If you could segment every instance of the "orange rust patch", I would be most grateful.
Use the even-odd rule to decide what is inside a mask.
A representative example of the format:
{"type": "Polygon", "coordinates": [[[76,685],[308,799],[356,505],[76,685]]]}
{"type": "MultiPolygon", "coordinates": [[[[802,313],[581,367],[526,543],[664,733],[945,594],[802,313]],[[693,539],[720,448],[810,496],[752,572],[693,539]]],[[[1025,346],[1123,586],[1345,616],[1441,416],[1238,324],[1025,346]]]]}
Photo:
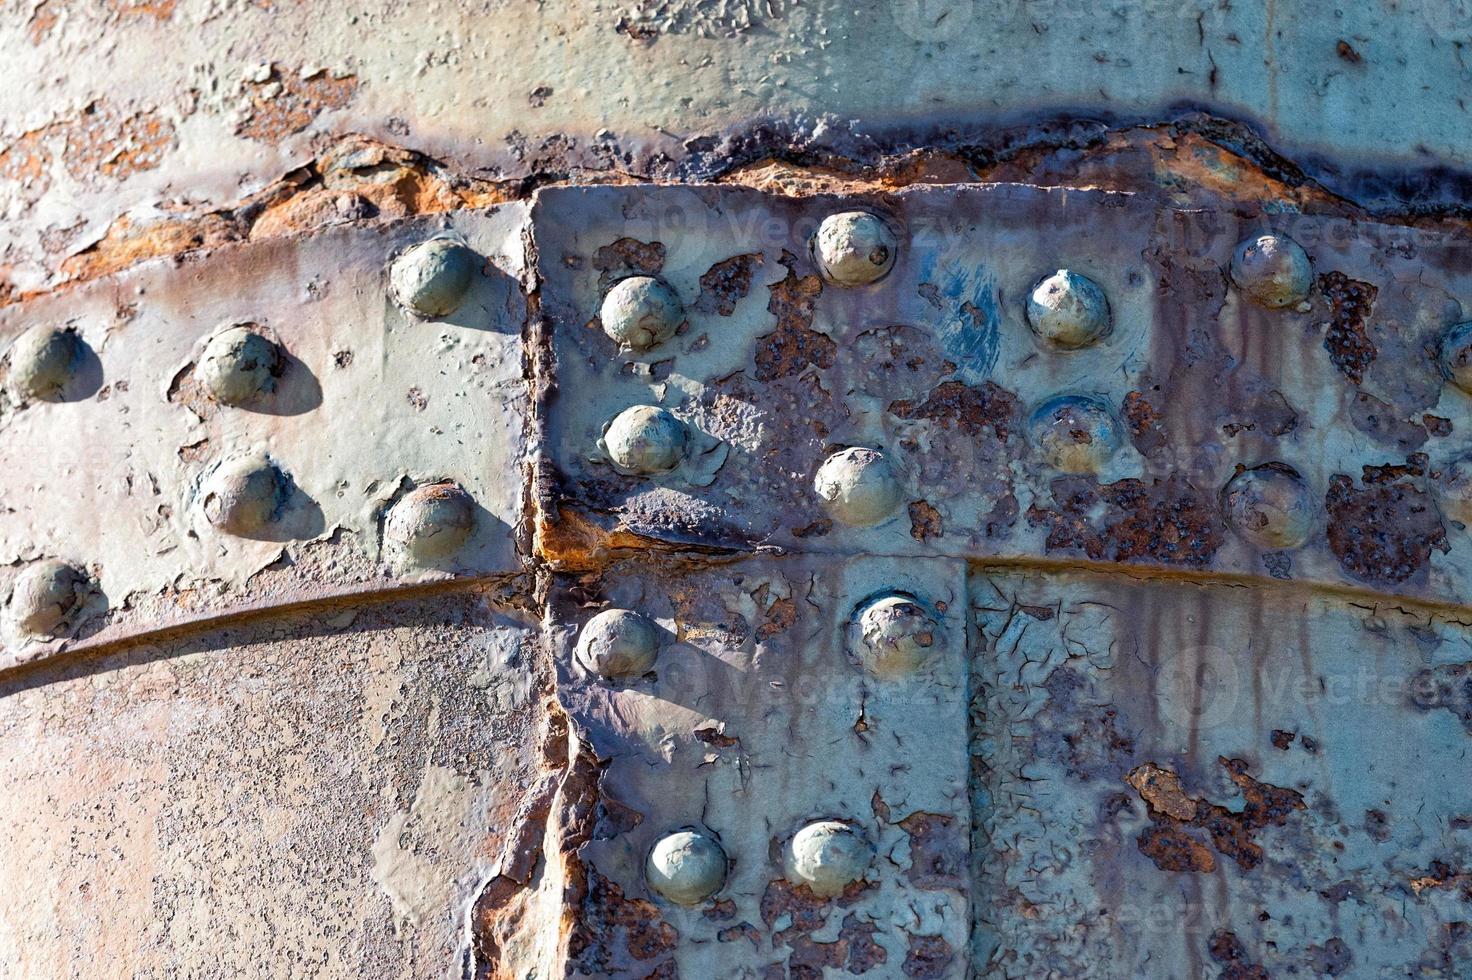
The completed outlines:
{"type": "MultiPolygon", "coordinates": [[[[69,281],[82,281],[113,273],[148,259],[247,240],[255,241],[308,232],[335,223],[372,217],[385,220],[462,208],[488,207],[514,196],[500,185],[483,181],[456,181],[424,156],[355,136],[333,147],[316,163],[295,172],[235,206],[202,214],[137,223],[125,216],[114,222],[102,239],[85,250],[62,261],[60,270],[69,281]]],[[[16,155],[9,157],[11,168],[44,166],[16,155]]],[[[0,153],[0,176],[5,176],[6,156],[0,153]]]]}
{"type": "Polygon", "coordinates": [[[238,236],[227,219],[216,214],[200,219],[170,219],[138,225],[126,216],[114,223],[103,238],[85,250],[62,261],[61,272],[70,280],[85,280],[109,274],[154,257],[177,254],[200,248],[214,247],[235,240],[238,236]]]}
{"type": "MultiPolygon", "coordinates": [[[[175,11],[178,0],[106,0],[99,6],[88,3],[81,9],[95,9],[103,11],[106,22],[119,23],[130,20],[149,19],[160,23],[171,18],[175,11]]],[[[75,0],[43,0],[34,8],[27,26],[27,37],[32,45],[38,45],[48,38],[64,13],[76,6],[75,0]]]]}
{"type": "Polygon", "coordinates": [[[0,178],[28,184],[32,195],[37,196],[49,187],[48,170],[53,160],[56,144],[61,146],[61,160],[69,174],[78,181],[89,182],[102,177],[120,180],[141,172],[158,168],[165,154],[175,145],[175,127],[158,109],[129,113],[100,99],[90,104],[77,115],[58,119],[44,126],[21,135],[0,153],[0,178]]]}
{"type": "Polygon", "coordinates": [[[46,170],[51,157],[45,145],[48,134],[47,128],[25,133],[0,152],[0,179],[15,181],[29,185],[29,189],[35,194],[43,193],[49,185],[46,170]]]}
{"type": "Polygon", "coordinates": [[[1248,775],[1246,762],[1219,756],[1218,761],[1242,795],[1244,806],[1241,813],[1185,794],[1177,774],[1147,762],[1133,770],[1125,778],[1145,802],[1152,822],[1137,838],[1137,847],[1163,871],[1206,873],[1215,869],[1215,859],[1193,830],[1205,831],[1213,850],[1234,860],[1243,870],[1251,870],[1261,864],[1265,852],[1252,836],[1266,826],[1284,826],[1292,812],[1307,808],[1301,793],[1259,782],[1248,775]]]}
{"type": "Polygon", "coordinates": [[[299,72],[283,71],[273,66],[266,80],[246,82],[244,87],[249,103],[249,115],[236,127],[236,134],[251,139],[272,142],[306,129],[322,111],[344,108],[351,100],[359,85],[355,76],[336,77],[323,73],[304,79],[299,72]]]}
{"type": "Polygon", "coordinates": [[[1178,820],[1189,821],[1195,817],[1197,809],[1196,802],[1184,793],[1178,774],[1146,763],[1129,773],[1125,780],[1137,791],[1148,806],[1178,820]]]}
{"type": "Polygon", "coordinates": [[[63,161],[69,173],[80,182],[99,175],[119,180],[158,167],[164,155],[175,143],[175,130],[172,122],[154,110],[125,115],[120,110],[102,102],[94,102],[85,108],[80,117],[68,126],[63,161]]]}
{"type": "Polygon", "coordinates": [[[535,529],[535,547],[538,555],[562,571],[588,571],[601,567],[613,552],[627,549],[647,553],[660,544],[628,530],[616,528],[610,530],[600,526],[581,511],[568,507],[558,506],[555,517],[539,511],[535,529]]]}

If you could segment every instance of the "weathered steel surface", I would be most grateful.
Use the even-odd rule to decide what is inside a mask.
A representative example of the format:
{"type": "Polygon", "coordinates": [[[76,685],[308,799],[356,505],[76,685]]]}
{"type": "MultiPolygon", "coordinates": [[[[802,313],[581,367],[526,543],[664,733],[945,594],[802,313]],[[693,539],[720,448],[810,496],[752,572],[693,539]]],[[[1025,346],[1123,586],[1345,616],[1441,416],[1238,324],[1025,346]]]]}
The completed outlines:
{"type": "MultiPolygon", "coordinates": [[[[514,574],[521,570],[516,541],[523,508],[530,414],[520,344],[526,309],[521,279],[525,208],[510,204],[489,213],[370,229],[340,229],[306,240],[225,249],[182,269],[158,262],[72,292],[0,311],[8,335],[36,325],[65,326],[86,343],[67,386],[54,401],[21,398],[8,386],[0,416],[0,458],[9,474],[0,521],[0,555],[8,580],[38,559],[59,558],[84,566],[96,584],[95,611],[79,632],[93,643],[156,629],[175,619],[218,616],[237,606],[287,603],[446,574],[514,574]],[[474,500],[475,531],[463,548],[431,566],[397,567],[383,547],[385,514],[412,487],[452,480],[474,500]],[[442,233],[462,238],[485,258],[458,312],[430,322],[409,315],[386,294],[386,265],[404,247],[442,233]],[[223,326],[238,323],[275,339],[285,353],[271,392],[245,406],[223,404],[203,387],[197,370],[206,341],[223,326]],[[206,511],[215,467],[253,454],[268,458],[285,475],[274,521],[242,534],[212,524],[206,511]]],[[[51,651],[56,644],[13,634],[7,638],[7,664],[51,651]]],[[[16,370],[12,351],[2,370],[16,370]]]]}
{"type": "Polygon", "coordinates": [[[1468,549],[1472,344],[1465,180],[1468,22],[1455,2],[1355,6],[886,2],[397,5],[29,0],[0,11],[0,41],[21,84],[0,93],[0,204],[7,219],[0,298],[0,974],[19,976],[563,977],[672,978],[1469,976],[1468,549]]]}
{"type": "Polygon", "coordinates": [[[1168,210],[1128,195],[994,186],[914,189],[878,198],[776,197],[738,189],[560,189],[543,192],[534,208],[543,312],[555,325],[559,393],[550,403],[548,439],[568,503],[550,500],[542,553],[571,567],[632,534],[667,547],[778,548],[817,552],[1053,558],[1315,582],[1338,589],[1375,589],[1457,604],[1469,589],[1460,532],[1466,393],[1446,380],[1439,352],[1468,292],[1464,242],[1438,232],[1300,215],[1242,219],[1226,213],[1168,210]],[[886,278],[859,289],[825,283],[809,253],[808,240],[826,214],[858,206],[871,208],[899,229],[899,257],[886,278]],[[647,351],[626,355],[598,328],[599,298],[610,280],[633,272],[662,276],[685,301],[689,319],[681,334],[647,351]],[[601,428],[627,406],[657,404],[685,420],[703,441],[674,472],[652,478],[620,472],[596,446],[601,428]],[[1059,267],[1087,276],[1103,290],[1112,324],[1106,337],[1074,351],[1048,345],[1028,326],[1028,291],[1059,267]],[[878,524],[855,527],[825,509],[813,479],[832,452],[853,445],[884,453],[900,493],[878,524]],[[1269,231],[1289,236],[1308,250],[1304,297],[1278,310],[1260,305],[1232,276],[1234,250],[1269,231]],[[1251,488],[1230,505],[1228,486],[1243,469],[1271,477],[1303,506],[1282,517],[1251,488]]]}
{"type": "Polygon", "coordinates": [[[1300,590],[980,568],[972,580],[971,600],[979,637],[972,654],[972,706],[977,735],[976,952],[987,976],[1463,977],[1472,958],[1465,922],[1469,859],[1466,757],[1466,618],[1407,610],[1387,603],[1345,602],[1300,590]]]}
{"type": "Polygon", "coordinates": [[[669,0],[438,3],[431,8],[374,0],[333,8],[314,3],[195,0],[17,0],[0,10],[0,44],[19,83],[0,93],[0,195],[10,235],[4,258],[6,292],[31,293],[61,279],[86,277],[126,253],[166,254],[202,241],[270,235],[302,213],[280,207],[280,184],[336,186],[327,210],[348,219],[416,207],[444,209],[463,196],[568,174],[709,177],[768,159],[841,163],[895,159],[920,172],[937,149],[953,179],[1061,145],[1065,169],[1114,138],[1111,128],[1178,122],[1238,146],[1272,146],[1285,175],[1306,174],[1350,198],[1381,203],[1465,203],[1465,184],[1437,170],[1466,161],[1469,21],[1461,0],[1345,4],[1329,12],[1307,0],[1263,4],[1137,0],[1104,8],[1058,0],[1005,4],[960,0],[669,0]],[[443,160],[473,178],[455,185],[384,183],[365,194],[341,184],[331,137],[360,133],[443,160]]]}
{"type": "Polygon", "coordinates": [[[645,976],[1178,976],[1307,970],[1454,976],[1466,952],[1455,909],[1466,872],[1456,780],[1467,715],[1459,637],[1465,544],[1459,296],[1467,293],[1461,243],[1443,231],[1315,217],[1172,209],[1142,195],[991,184],[796,198],[721,187],[547,189],[529,206],[225,249],[182,269],[156,262],[5,313],[10,335],[46,322],[73,330],[67,358],[18,342],[6,353],[9,581],[6,793],[49,802],[8,816],[9,853],[39,854],[50,884],[7,918],[5,963],[31,975],[85,947],[80,918],[45,914],[68,888],[105,890],[113,921],[156,921],[132,972],[290,972],[288,949],[322,947],[321,973],[645,976]],[[215,463],[250,451],[290,476],[258,523],[218,520],[215,463]],[[87,798],[104,804],[125,872],[103,873],[91,852],[51,852],[43,841],[79,832],[87,798]],[[668,834],[702,836],[707,876],[682,885],[681,864],[646,866],[668,834]],[[636,612],[646,625],[599,642],[589,622],[607,609],[636,612]],[[242,851],[227,887],[202,862],[228,839],[242,851]],[[257,730],[276,714],[297,719],[279,752],[257,730]],[[237,754],[210,761],[223,726],[244,731],[237,754]],[[47,390],[20,368],[55,363],[62,387],[47,390]],[[249,650],[267,695],[245,675],[223,649],[249,650]],[[186,936],[222,928],[228,949],[208,952],[186,936]],[[270,809],[331,853],[270,828],[270,809]],[[611,305],[604,295],[632,275],[651,280],[611,305]],[[413,251],[436,234],[465,244],[413,251]],[[348,933],[307,925],[348,917],[348,933]],[[847,852],[813,842],[847,834],[847,852]]]}
{"type": "Polygon", "coordinates": [[[958,977],[967,976],[969,835],[965,566],[955,561],[833,561],[811,557],[657,569],[627,561],[608,568],[598,604],[639,610],[656,619],[662,634],[658,660],[646,676],[611,685],[588,675],[573,659],[574,635],[591,613],[589,586],[571,582],[553,598],[554,644],[562,701],[603,765],[597,787],[608,816],[579,852],[581,882],[572,897],[571,972],[599,977],[686,976],[848,975],[958,977]],[[714,901],[689,909],[659,899],[651,906],[642,882],[645,857],[659,836],[688,826],[715,834],[732,862],[726,884],[714,901]],[[921,598],[936,622],[924,665],[899,677],[865,670],[862,629],[855,622],[866,600],[897,590],[921,598]],[[870,842],[876,854],[863,877],[829,896],[793,879],[783,868],[795,834],[810,822],[827,819],[847,822],[870,842]],[[640,938],[619,929],[629,916],[650,920],[640,938]]]}
{"type": "Polygon", "coordinates": [[[130,648],[79,669],[0,683],[0,769],[5,803],[0,828],[0,963],[9,977],[444,977],[464,959],[466,909],[498,858],[528,787],[540,777],[544,715],[538,706],[536,621],[491,591],[375,608],[297,615],[130,648]]]}

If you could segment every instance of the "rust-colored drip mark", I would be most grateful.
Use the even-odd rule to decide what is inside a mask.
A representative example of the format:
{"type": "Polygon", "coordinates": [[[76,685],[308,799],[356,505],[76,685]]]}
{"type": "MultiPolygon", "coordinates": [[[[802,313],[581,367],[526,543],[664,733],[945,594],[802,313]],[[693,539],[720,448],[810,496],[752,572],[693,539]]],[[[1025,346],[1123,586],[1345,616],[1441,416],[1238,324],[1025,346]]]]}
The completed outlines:
{"type": "Polygon", "coordinates": [[[249,104],[248,112],[236,129],[237,135],[265,142],[274,142],[305,129],[324,111],[346,107],[355,94],[359,83],[354,76],[335,77],[324,72],[305,77],[298,72],[272,67],[266,77],[246,83],[245,88],[249,104]]]}

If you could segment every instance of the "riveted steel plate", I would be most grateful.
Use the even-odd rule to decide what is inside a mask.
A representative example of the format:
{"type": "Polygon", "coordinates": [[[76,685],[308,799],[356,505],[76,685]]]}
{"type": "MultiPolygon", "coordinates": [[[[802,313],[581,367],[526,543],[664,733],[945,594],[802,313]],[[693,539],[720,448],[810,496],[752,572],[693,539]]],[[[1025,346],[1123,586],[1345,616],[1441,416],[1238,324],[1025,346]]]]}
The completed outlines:
{"type": "Polygon", "coordinates": [[[697,976],[846,975],[961,977],[967,976],[969,811],[964,565],[955,561],[794,559],[749,561],[711,568],[659,570],[618,562],[597,584],[568,582],[553,598],[560,699],[605,766],[599,786],[605,820],[578,852],[587,874],[569,961],[569,976],[697,976]],[[876,676],[863,668],[852,623],[864,600],[894,590],[912,596],[934,614],[936,627],[926,663],[902,675],[876,676]],[[690,827],[718,838],[731,863],[726,885],[711,899],[689,908],[663,899],[645,882],[645,859],[660,836],[690,827]],[[657,661],[647,675],[612,683],[590,675],[574,657],[578,636],[593,615],[604,608],[630,608],[654,619],[663,635],[657,661]],[[821,819],[848,822],[871,842],[876,852],[867,876],[834,896],[816,893],[784,871],[787,849],[802,826],[821,819]],[[643,940],[616,927],[631,915],[652,922],[643,940]]]}
{"type": "MultiPolygon", "coordinates": [[[[523,369],[525,207],[512,205],[486,212],[324,232],[316,237],[226,248],[182,264],[155,262],[89,286],[0,311],[0,335],[10,340],[37,323],[71,328],[87,345],[73,379],[56,402],[8,400],[0,416],[0,463],[9,472],[0,515],[0,565],[7,580],[35,560],[58,557],[86,569],[97,583],[96,607],[75,632],[92,642],[255,605],[280,606],[337,593],[364,593],[459,574],[506,574],[520,571],[517,543],[529,442],[529,396],[523,369]],[[382,548],[384,514],[414,486],[438,481],[456,482],[474,500],[474,531],[461,549],[435,568],[390,569],[382,548]],[[443,318],[424,320],[406,313],[388,293],[388,263],[408,246],[433,236],[453,237],[478,252],[482,264],[457,311],[443,318]],[[285,349],[284,366],[269,396],[239,408],[218,403],[202,390],[195,373],[206,338],[231,323],[247,323],[285,349]],[[286,475],[277,521],[243,537],[211,525],[201,510],[212,466],[250,452],[265,455],[286,475]]],[[[75,639],[75,634],[52,643],[8,635],[6,663],[35,658],[75,639]]]]}
{"type": "Polygon", "coordinates": [[[557,391],[550,404],[547,450],[557,469],[552,510],[599,531],[570,542],[546,534],[546,554],[575,566],[589,545],[779,547],[813,552],[1044,558],[1306,581],[1456,602],[1466,593],[1465,483],[1455,462],[1468,450],[1467,395],[1442,379],[1437,350],[1470,288],[1467,243],[1441,233],[1302,215],[1241,219],[1229,214],[1170,210],[1128,195],[1001,185],[918,188],[884,196],[783,198],[743,189],[616,187],[544,190],[533,210],[544,313],[556,333],[557,391]],[[888,274],[872,285],[847,288],[823,281],[809,249],[824,217],[857,208],[881,215],[898,237],[898,256],[888,274]],[[829,453],[852,445],[882,451],[896,470],[903,494],[885,520],[852,528],[823,510],[813,479],[829,453]],[[1078,350],[1050,349],[1030,329],[1025,306],[1032,286],[1061,268],[1085,275],[1107,296],[1113,328],[1102,341],[1078,350]],[[680,294],[689,317],[682,333],[644,353],[621,352],[599,327],[600,302],[611,284],[632,273],[661,277],[680,294]],[[623,409],[640,404],[664,406],[708,440],[670,473],[626,475],[597,445],[604,426],[623,409]],[[1222,492],[1235,473],[1265,465],[1287,467],[1304,498],[1305,540],[1263,541],[1254,511],[1228,522],[1222,492]],[[1272,232],[1299,241],[1311,265],[1303,300],[1269,309],[1232,282],[1233,255],[1239,243],[1272,232]],[[1065,419],[1045,432],[1038,419],[1054,397],[1090,399],[1106,413],[1101,432],[1065,419]]]}

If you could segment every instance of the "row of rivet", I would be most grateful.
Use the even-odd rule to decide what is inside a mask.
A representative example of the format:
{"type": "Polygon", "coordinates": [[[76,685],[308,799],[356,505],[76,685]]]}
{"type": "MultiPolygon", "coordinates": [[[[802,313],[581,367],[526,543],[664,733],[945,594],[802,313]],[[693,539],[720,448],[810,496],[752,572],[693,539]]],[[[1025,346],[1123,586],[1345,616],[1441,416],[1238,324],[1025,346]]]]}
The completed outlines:
{"type": "MultiPolygon", "coordinates": [[[[935,615],[917,597],[896,590],[872,596],[858,606],[849,624],[849,648],[867,672],[882,678],[897,678],[917,671],[942,652],[945,644],[935,615]]],[[[596,614],[582,627],[574,653],[578,665],[590,674],[607,681],[628,681],[644,676],[653,669],[660,653],[661,629],[648,617],[631,610],[614,608],[596,614]]]]}
{"type": "MultiPolygon", "coordinates": [[[[476,527],[476,506],[470,495],[451,482],[417,486],[392,505],[384,521],[384,552],[392,565],[432,566],[451,557],[472,537],[476,527]]],[[[272,459],[259,453],[222,458],[206,471],[199,484],[198,501],[203,517],[219,531],[242,537],[260,536],[280,520],[290,495],[291,479],[272,459]]],[[[286,354],[277,342],[243,324],[231,324],[207,338],[193,375],[216,404],[246,409],[271,394],[286,365],[286,354]]],[[[481,261],[467,246],[449,239],[432,239],[405,250],[389,267],[389,292],[407,310],[425,318],[448,316],[462,303],[481,261]]],[[[78,566],[53,558],[31,563],[14,581],[5,610],[9,624],[27,637],[59,636],[95,589],[89,574],[78,566]]],[[[75,329],[37,326],[22,333],[8,351],[10,390],[21,402],[60,400],[87,348],[75,329]]]]}
{"type": "MultiPolygon", "coordinates": [[[[1049,349],[1068,351],[1086,348],[1107,337],[1112,331],[1112,316],[1105,290],[1087,276],[1062,268],[1036,282],[1025,300],[1026,319],[1033,333],[1049,349]]],[[[845,212],[825,217],[811,242],[811,252],[822,277],[831,284],[847,287],[869,285],[883,278],[893,266],[898,252],[896,237],[886,222],[869,212],[845,212]]],[[[635,275],[616,281],[604,295],[598,318],[604,331],[625,352],[645,352],[673,338],[686,320],[686,310],[677,292],[664,281],[650,275],[635,275]]],[[[1268,234],[1243,241],[1234,252],[1230,269],[1233,282],[1258,304],[1270,309],[1301,306],[1309,297],[1312,285],[1312,266],[1303,248],[1287,236],[1268,234]]]]}
{"type": "MultiPolygon", "coordinates": [[[[858,828],[840,820],[821,820],[807,824],[792,837],[784,856],[784,875],[794,884],[804,886],[820,898],[841,895],[849,886],[864,879],[874,857],[874,847],[858,828]]],[[[678,905],[695,906],[715,896],[726,883],[730,861],[722,845],[711,836],[699,830],[680,830],[662,836],[649,851],[645,867],[646,880],[653,891],[678,905]]]]}

